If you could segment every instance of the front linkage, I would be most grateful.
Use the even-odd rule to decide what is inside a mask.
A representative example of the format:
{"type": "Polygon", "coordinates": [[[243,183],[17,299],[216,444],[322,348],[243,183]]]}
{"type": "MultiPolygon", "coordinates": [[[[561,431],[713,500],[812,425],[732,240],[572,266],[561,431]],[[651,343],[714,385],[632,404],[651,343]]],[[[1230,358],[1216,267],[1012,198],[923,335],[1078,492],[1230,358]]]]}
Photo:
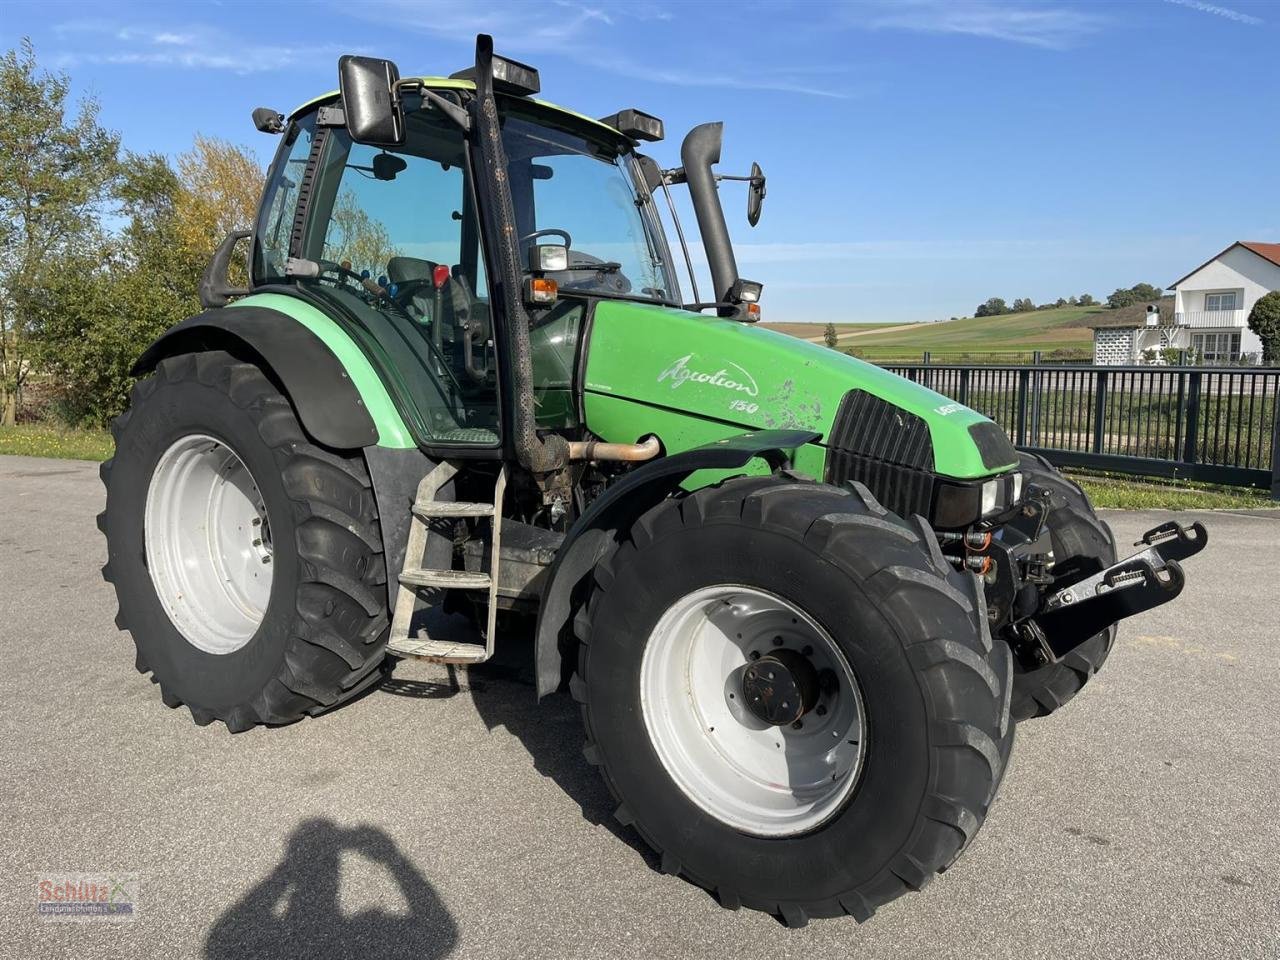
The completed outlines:
{"type": "Polygon", "coordinates": [[[1122,620],[1176,599],[1187,581],[1179,562],[1200,552],[1207,544],[1207,529],[1198,521],[1186,526],[1170,520],[1148,531],[1134,544],[1145,548],[1106,567],[1092,570],[1073,557],[1056,564],[1047,526],[1051,507],[1048,491],[1032,485],[1022,506],[998,531],[943,532],[938,535],[944,553],[956,567],[983,575],[992,630],[1003,630],[1024,666],[1031,668],[1058,662],[1076,647],[1122,620]]]}

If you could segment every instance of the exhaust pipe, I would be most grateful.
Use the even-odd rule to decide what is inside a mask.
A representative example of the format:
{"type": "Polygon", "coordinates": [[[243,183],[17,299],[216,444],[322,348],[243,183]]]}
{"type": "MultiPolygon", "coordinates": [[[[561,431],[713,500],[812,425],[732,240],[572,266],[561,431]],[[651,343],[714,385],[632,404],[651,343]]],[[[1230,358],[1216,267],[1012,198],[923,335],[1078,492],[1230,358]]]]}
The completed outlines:
{"type": "Polygon", "coordinates": [[[661,448],[660,442],[656,436],[651,436],[642,442],[633,444],[610,443],[598,441],[569,441],[569,457],[574,460],[628,462],[641,462],[649,460],[658,454],[661,448]]]}
{"type": "MultiPolygon", "coordinates": [[[[738,276],[738,271],[714,175],[711,166],[720,160],[723,126],[722,121],[697,125],[685,137],[681,146],[681,161],[712,277],[714,300],[725,303],[738,276]]],[[[734,313],[729,307],[718,311],[722,316],[734,313]]]]}

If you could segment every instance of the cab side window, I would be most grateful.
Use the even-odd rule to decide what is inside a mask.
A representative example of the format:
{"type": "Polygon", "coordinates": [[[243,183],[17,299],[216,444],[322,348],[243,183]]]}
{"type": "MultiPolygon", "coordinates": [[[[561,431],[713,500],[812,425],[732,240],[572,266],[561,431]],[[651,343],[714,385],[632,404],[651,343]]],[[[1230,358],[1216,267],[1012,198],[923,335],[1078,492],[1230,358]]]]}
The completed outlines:
{"type": "Polygon", "coordinates": [[[265,201],[261,208],[255,230],[254,273],[257,284],[279,282],[284,279],[300,186],[313,143],[316,117],[312,114],[290,124],[273,169],[265,201]]]}

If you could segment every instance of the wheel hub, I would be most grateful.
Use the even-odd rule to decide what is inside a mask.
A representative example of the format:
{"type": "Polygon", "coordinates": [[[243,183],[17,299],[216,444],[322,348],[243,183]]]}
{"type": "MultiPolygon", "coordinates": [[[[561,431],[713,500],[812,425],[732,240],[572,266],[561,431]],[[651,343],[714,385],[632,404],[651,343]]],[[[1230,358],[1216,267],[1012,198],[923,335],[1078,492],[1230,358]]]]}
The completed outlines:
{"type": "Polygon", "coordinates": [[[674,602],[660,617],[647,640],[639,679],[641,708],[651,745],[674,782],[690,801],[728,826],[757,836],[784,837],[812,830],[834,815],[850,797],[860,776],[866,749],[866,720],[860,687],[846,657],[830,634],[799,605],[760,588],[730,584],[701,587],[674,602]]]}
{"type": "Polygon", "coordinates": [[[795,723],[816,706],[821,695],[818,672],[814,665],[803,653],[787,649],[778,649],[750,663],[743,672],[741,685],[743,698],[748,710],[757,718],[771,725],[783,726],[795,723]]]}

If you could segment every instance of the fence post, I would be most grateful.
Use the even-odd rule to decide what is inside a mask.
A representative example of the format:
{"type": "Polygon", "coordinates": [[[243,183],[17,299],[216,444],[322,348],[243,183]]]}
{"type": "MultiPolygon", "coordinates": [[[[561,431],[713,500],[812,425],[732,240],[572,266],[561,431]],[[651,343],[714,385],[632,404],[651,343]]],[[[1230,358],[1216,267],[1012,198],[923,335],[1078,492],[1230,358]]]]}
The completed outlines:
{"type": "Polygon", "coordinates": [[[930,351],[922,351],[922,364],[926,366],[930,364],[930,351]]]}
{"type": "Polygon", "coordinates": [[[959,380],[957,401],[964,405],[968,405],[968,390],[971,371],[969,367],[962,367],[959,373],[959,380]]]}
{"type": "Polygon", "coordinates": [[[1197,461],[1196,443],[1197,439],[1202,373],[1198,371],[1191,371],[1188,377],[1188,384],[1185,413],[1185,419],[1186,423],[1182,459],[1184,463],[1193,464],[1197,461]]]}
{"type": "Polygon", "coordinates": [[[1104,370],[1098,370],[1095,375],[1095,402],[1092,452],[1096,454],[1103,454],[1108,372],[1104,370]]]}
{"type": "Polygon", "coordinates": [[[1280,382],[1278,380],[1274,403],[1274,419],[1272,443],[1272,475],[1271,496],[1272,500],[1280,501],[1280,382]]]}
{"type": "Polygon", "coordinates": [[[1018,370],[1016,402],[1016,435],[1015,445],[1020,446],[1026,446],[1026,417],[1030,371],[1027,367],[1018,370]]]}
{"type": "Polygon", "coordinates": [[[1039,365],[1042,361],[1042,355],[1040,350],[1033,351],[1033,356],[1032,363],[1035,365],[1039,365]]]}

